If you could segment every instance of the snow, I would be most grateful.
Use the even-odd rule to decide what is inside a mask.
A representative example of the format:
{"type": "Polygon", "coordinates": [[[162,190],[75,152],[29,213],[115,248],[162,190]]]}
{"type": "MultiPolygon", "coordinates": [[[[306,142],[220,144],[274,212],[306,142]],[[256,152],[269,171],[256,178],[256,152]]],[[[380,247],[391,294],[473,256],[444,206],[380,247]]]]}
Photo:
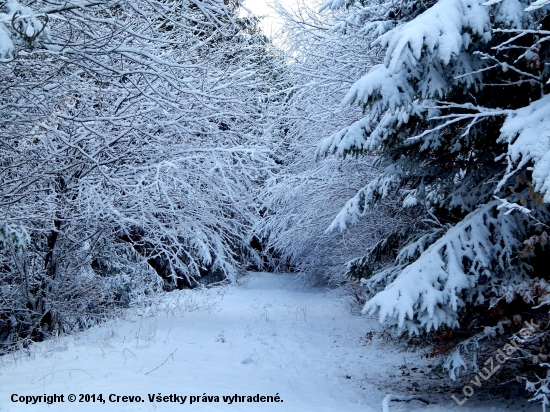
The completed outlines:
{"type": "Polygon", "coordinates": [[[545,202],[550,202],[550,142],[549,138],[550,132],[550,124],[548,117],[550,110],[550,96],[547,95],[527,106],[517,110],[508,116],[501,130],[501,141],[508,143],[508,166],[507,173],[500,183],[499,187],[503,186],[507,181],[509,177],[522,167],[530,162],[534,163],[532,178],[536,190],[542,194],[545,202]]]}
{"type": "Polygon", "coordinates": [[[387,47],[385,64],[392,73],[398,73],[401,69],[403,64],[414,66],[421,57],[427,51],[444,64],[449,64],[452,58],[456,58],[465,44],[463,33],[468,28],[472,33],[482,36],[487,40],[491,38],[488,9],[482,6],[483,2],[479,0],[441,0],[412,21],[400,26],[378,38],[374,44],[387,47]]]}
{"type": "Polygon", "coordinates": [[[344,231],[351,225],[357,224],[361,218],[366,217],[370,211],[372,205],[370,200],[379,194],[382,198],[386,196],[390,193],[391,187],[399,185],[399,179],[394,175],[388,174],[388,176],[384,176],[375,179],[363,188],[358,191],[356,195],[347,201],[345,205],[335,218],[326,231],[329,232],[335,230],[344,231]]]}
{"type": "MultiPolygon", "coordinates": [[[[421,368],[428,363],[417,354],[401,352],[380,338],[366,339],[366,332],[377,333],[379,327],[374,319],[350,314],[345,304],[318,289],[310,288],[290,275],[260,273],[247,276],[242,284],[210,289],[172,292],[153,310],[140,315],[129,313],[125,319],[110,322],[78,334],[32,345],[31,349],[0,358],[0,412],[30,411],[172,411],[187,408],[199,411],[380,411],[384,400],[385,411],[443,412],[456,410],[457,406],[451,399],[451,393],[443,394],[444,403],[426,405],[417,401],[395,403],[389,400],[406,400],[410,393],[402,394],[395,389],[407,378],[402,378],[399,367],[408,361],[421,368]],[[160,394],[168,396],[172,394],[187,396],[220,396],[220,402],[187,404],[149,402],[148,396],[160,394]],[[11,395],[40,395],[65,394],[65,403],[28,405],[10,402],[11,395]],[[251,395],[280,396],[284,403],[224,403],[222,395],[251,395]],[[66,401],[68,394],[101,394],[107,404],[82,403],[72,404],[66,401]],[[145,403],[109,403],[109,394],[143,397],[145,403]]],[[[481,396],[459,409],[462,411],[505,411],[507,406],[500,407],[481,396]]],[[[434,393],[418,393],[429,397],[434,393]]]]}
{"type": "MultiPolygon", "coordinates": [[[[412,333],[418,333],[417,324],[428,331],[437,329],[444,325],[453,328],[459,326],[457,311],[464,306],[464,300],[472,302],[478,297],[476,288],[480,274],[490,269],[493,260],[497,260],[500,267],[508,267],[518,243],[515,236],[509,234],[519,232],[518,224],[513,217],[505,213],[493,218],[493,212],[499,201],[492,201],[466,216],[462,221],[447,231],[443,236],[421,252],[420,257],[408,265],[393,282],[367,302],[362,312],[371,314],[378,313],[381,324],[390,320],[401,328],[407,329],[412,333]],[[464,260],[471,262],[469,269],[464,266],[464,260]]],[[[424,244],[425,240],[421,237],[418,241],[402,249],[397,259],[398,262],[406,262],[408,257],[413,257],[420,246],[424,244]]]]}
{"type": "MultiPolygon", "coordinates": [[[[368,31],[378,23],[365,6],[366,32],[373,40],[370,44],[384,53],[383,63],[370,66],[367,73],[354,82],[341,103],[345,106],[356,104],[363,108],[364,116],[321,141],[316,156],[332,154],[339,156],[367,153],[380,155],[378,165],[390,165],[347,201],[328,229],[342,231],[366,218],[373,218],[370,206],[389,193],[404,198],[403,188],[417,191],[422,184],[421,198],[429,207],[446,208],[454,214],[457,207],[469,215],[442,234],[443,225],[436,219],[431,221],[437,227],[411,243],[413,236],[403,242],[409,244],[402,249],[394,263],[365,280],[365,285],[374,296],[365,305],[364,314],[378,314],[380,322],[414,333],[446,327],[459,327],[460,312],[466,303],[480,304],[490,295],[498,295],[500,286],[494,275],[506,276],[505,283],[523,283],[526,265],[514,272],[514,254],[525,234],[525,218],[510,214],[512,205],[498,207],[498,203],[484,200],[483,191],[470,183],[472,174],[465,168],[454,174],[453,180],[433,175],[412,153],[418,149],[420,158],[438,159],[442,150],[456,155],[470,146],[473,152],[464,155],[468,158],[478,151],[474,142],[477,137],[474,127],[488,117],[507,116],[501,131],[500,143],[508,144],[508,169],[493,194],[500,195],[512,176],[531,166],[534,189],[544,196],[544,203],[550,202],[550,122],[547,96],[518,110],[450,102],[461,84],[473,91],[472,97],[487,84],[482,73],[506,67],[537,82],[538,78],[481,52],[499,26],[515,29],[529,26],[530,19],[524,11],[525,4],[518,0],[503,0],[493,9],[481,0],[439,0],[418,15],[413,14],[394,19],[385,14],[385,19],[394,23],[394,27],[375,38],[368,31]],[[455,126],[463,128],[461,134],[451,138],[455,126]]],[[[330,0],[323,3],[321,11],[351,5],[349,1],[330,0]]],[[[538,66],[538,48],[534,47],[521,57],[538,66]]],[[[414,205],[414,198],[406,198],[403,206],[414,205]]],[[[507,51],[510,40],[498,46],[507,51]]],[[[490,187],[495,183],[488,180],[481,186],[490,187]]]]}
{"type": "Polygon", "coordinates": [[[515,29],[521,29],[524,25],[526,23],[527,17],[524,12],[524,4],[518,0],[503,0],[500,6],[497,10],[495,17],[495,22],[506,26],[515,29]]]}
{"type": "Polygon", "coordinates": [[[319,8],[320,12],[327,9],[333,10],[337,9],[341,7],[345,4],[345,0],[328,0],[322,4],[319,8]]]}
{"type": "Polygon", "coordinates": [[[35,41],[37,36],[43,34],[43,38],[49,38],[49,31],[37,17],[31,8],[24,6],[13,0],[11,0],[3,4],[3,8],[7,10],[7,13],[0,13],[0,59],[8,60],[13,58],[16,49],[13,40],[9,27],[20,32],[18,36],[22,34],[28,39],[35,41]]]}
{"type": "Polygon", "coordinates": [[[0,58],[4,59],[8,59],[12,57],[14,46],[9,32],[1,22],[0,24],[0,58]]]}
{"type": "Polygon", "coordinates": [[[530,11],[538,9],[547,5],[550,3],[550,1],[546,0],[538,0],[533,3],[527,8],[524,10],[529,11],[530,11]]]}
{"type": "MultiPolygon", "coordinates": [[[[343,107],[356,103],[369,108],[367,116],[322,141],[319,146],[319,154],[333,153],[344,157],[348,152],[378,149],[405,124],[409,122],[410,116],[426,117],[425,108],[434,106],[435,101],[444,98],[452,84],[464,83],[470,86],[475,84],[477,71],[484,65],[474,61],[468,52],[472,44],[472,37],[479,37],[484,42],[491,40],[490,8],[486,7],[483,0],[440,0],[415,18],[388,31],[382,30],[383,34],[374,39],[371,46],[385,49],[384,63],[374,66],[352,86],[342,102],[343,107]],[[454,80],[446,79],[450,64],[454,80]]],[[[497,15],[502,19],[518,19],[518,7],[515,0],[508,0],[497,15]]],[[[345,3],[338,0],[330,0],[321,5],[321,10],[339,8],[345,3]]],[[[422,149],[439,146],[438,138],[428,137],[422,149]]],[[[432,134],[435,130],[429,130],[419,137],[432,134]]],[[[364,29],[368,32],[375,27],[371,24],[364,29]]]]}

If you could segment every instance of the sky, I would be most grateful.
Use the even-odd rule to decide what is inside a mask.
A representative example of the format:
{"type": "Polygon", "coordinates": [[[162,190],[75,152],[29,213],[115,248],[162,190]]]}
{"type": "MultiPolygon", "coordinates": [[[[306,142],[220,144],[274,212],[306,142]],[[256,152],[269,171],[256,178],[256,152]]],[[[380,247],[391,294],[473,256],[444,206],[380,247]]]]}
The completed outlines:
{"type": "MultiPolygon", "coordinates": [[[[244,0],[244,6],[254,14],[257,15],[265,15],[267,16],[262,23],[262,27],[264,31],[268,36],[277,31],[281,26],[281,22],[275,13],[268,5],[273,0],[244,0]]],[[[290,9],[295,2],[295,0],[280,0],[282,4],[290,9]]]]}

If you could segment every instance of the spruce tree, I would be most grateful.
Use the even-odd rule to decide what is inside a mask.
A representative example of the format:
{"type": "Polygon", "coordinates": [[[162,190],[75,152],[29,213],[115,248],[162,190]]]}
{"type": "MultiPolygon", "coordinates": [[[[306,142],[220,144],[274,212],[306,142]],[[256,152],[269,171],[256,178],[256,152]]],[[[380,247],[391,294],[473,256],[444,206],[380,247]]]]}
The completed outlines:
{"type": "MultiPolygon", "coordinates": [[[[535,288],[542,283],[535,276],[544,276],[538,268],[545,252],[545,226],[550,220],[547,203],[550,199],[549,185],[548,96],[547,41],[548,8],[538,2],[533,6],[521,1],[445,0],[434,2],[403,0],[397,2],[328,0],[320,10],[348,7],[348,17],[339,25],[360,24],[372,37],[372,45],[385,53],[383,63],[374,67],[353,85],[344,100],[344,104],[360,104],[365,111],[362,118],[323,141],[318,148],[318,155],[335,154],[341,156],[375,153],[384,173],[363,187],[345,206],[329,228],[342,230],[364,218],[372,218],[373,206],[381,199],[398,196],[404,209],[414,209],[420,218],[410,228],[393,234],[350,264],[348,274],[359,277],[373,295],[364,308],[365,313],[378,313],[380,321],[416,333],[444,327],[458,327],[466,307],[488,307],[504,300],[511,301],[521,292],[525,298],[525,282],[531,281],[533,303],[536,299],[535,288]],[[396,257],[388,266],[376,265],[389,253],[396,257]]],[[[540,304],[545,298],[545,293],[538,293],[540,304]]]]}

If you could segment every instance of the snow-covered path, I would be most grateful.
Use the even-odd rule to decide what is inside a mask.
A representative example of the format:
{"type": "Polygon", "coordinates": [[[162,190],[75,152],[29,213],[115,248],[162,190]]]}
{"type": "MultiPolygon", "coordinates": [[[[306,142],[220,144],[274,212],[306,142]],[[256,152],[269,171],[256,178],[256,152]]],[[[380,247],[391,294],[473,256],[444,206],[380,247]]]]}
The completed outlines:
{"type": "MultiPolygon", "coordinates": [[[[148,316],[133,316],[97,327],[80,334],[34,345],[30,355],[17,354],[0,359],[0,411],[174,411],[185,410],[208,411],[362,411],[381,411],[382,398],[392,389],[392,381],[402,380],[403,354],[380,339],[368,339],[366,333],[377,329],[377,323],[367,318],[350,315],[343,303],[326,296],[322,291],[308,288],[289,275],[251,274],[240,285],[202,291],[182,291],[169,294],[164,308],[148,316]],[[63,394],[64,402],[50,405],[43,403],[32,405],[10,401],[13,394],[20,396],[63,394]],[[223,395],[280,396],[280,403],[224,402],[223,395]],[[101,394],[104,402],[68,402],[69,394],[101,394]],[[185,403],[149,401],[149,395],[187,396],[185,403]],[[110,402],[118,396],[141,396],[142,402],[110,402]],[[219,396],[219,402],[203,402],[203,396],[219,396]],[[190,404],[191,395],[199,399],[190,404]]],[[[498,411],[506,409],[486,405],[475,408],[459,407],[451,401],[445,405],[425,405],[415,401],[408,404],[392,403],[390,411],[498,411]]]]}

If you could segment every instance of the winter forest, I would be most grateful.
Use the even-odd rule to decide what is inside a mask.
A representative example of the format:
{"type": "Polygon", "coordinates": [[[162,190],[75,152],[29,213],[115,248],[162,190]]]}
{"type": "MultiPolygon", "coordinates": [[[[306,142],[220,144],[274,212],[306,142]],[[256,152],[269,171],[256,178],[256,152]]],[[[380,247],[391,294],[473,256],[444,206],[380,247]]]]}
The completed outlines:
{"type": "MultiPolygon", "coordinates": [[[[0,410],[16,411],[34,408],[10,397],[17,386],[17,396],[54,393],[109,393],[96,378],[86,387],[95,359],[73,367],[74,358],[100,349],[76,341],[93,340],[110,328],[111,352],[124,353],[122,370],[141,359],[138,382],[152,374],[166,379],[142,386],[151,392],[181,393],[203,378],[176,370],[178,359],[201,371],[205,366],[182,341],[192,337],[214,359],[211,374],[224,377],[217,387],[238,382],[253,395],[280,395],[286,404],[241,405],[246,411],[485,411],[550,409],[550,238],[550,0],[297,0],[292,4],[272,3],[283,27],[271,36],[261,29],[262,17],[252,13],[241,0],[5,0],[0,10],[0,410]],[[267,367],[280,343],[279,365],[288,365],[287,375],[277,375],[267,367]],[[249,368],[241,379],[223,350],[239,351],[238,367],[249,368]],[[339,390],[321,408],[322,385],[339,390]],[[261,393],[255,387],[269,377],[273,382],[261,393]],[[297,341],[284,341],[289,334],[303,333],[297,341]],[[299,356],[284,345],[299,345],[299,356]]],[[[195,409],[220,411],[230,409],[206,378],[193,392],[219,396],[221,404],[197,405],[195,409]]],[[[82,405],[79,410],[154,410],[142,389],[143,407],[82,405]]],[[[157,409],[168,411],[182,407],[159,404],[157,409]]],[[[121,385],[119,395],[132,395],[121,385]]]]}

